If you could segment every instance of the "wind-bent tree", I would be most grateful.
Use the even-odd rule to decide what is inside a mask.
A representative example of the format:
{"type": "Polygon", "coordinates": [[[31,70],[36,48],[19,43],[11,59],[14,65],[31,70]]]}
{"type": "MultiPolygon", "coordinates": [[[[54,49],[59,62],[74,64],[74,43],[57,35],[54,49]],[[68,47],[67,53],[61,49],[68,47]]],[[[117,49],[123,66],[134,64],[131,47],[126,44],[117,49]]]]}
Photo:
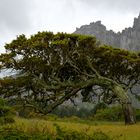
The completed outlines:
{"type": "Polygon", "coordinates": [[[6,53],[0,55],[1,69],[9,69],[14,71],[17,75],[2,78],[0,81],[0,86],[1,96],[5,98],[12,98],[23,101],[24,105],[35,108],[39,112],[44,114],[49,113],[55,108],[59,105],[68,100],[74,98],[79,94],[83,95],[83,100],[91,100],[98,94],[102,95],[102,100],[110,104],[114,99],[119,101],[122,106],[124,112],[125,122],[127,124],[133,124],[136,122],[135,117],[127,91],[131,89],[135,85],[139,83],[140,79],[140,55],[138,54],[131,53],[127,51],[118,49],[114,49],[110,47],[104,46],[100,47],[99,44],[94,37],[70,34],[59,33],[55,35],[50,32],[40,32],[28,39],[23,35],[18,37],[9,44],[5,44],[6,53]],[[97,91],[97,85],[101,89],[97,91]]]}

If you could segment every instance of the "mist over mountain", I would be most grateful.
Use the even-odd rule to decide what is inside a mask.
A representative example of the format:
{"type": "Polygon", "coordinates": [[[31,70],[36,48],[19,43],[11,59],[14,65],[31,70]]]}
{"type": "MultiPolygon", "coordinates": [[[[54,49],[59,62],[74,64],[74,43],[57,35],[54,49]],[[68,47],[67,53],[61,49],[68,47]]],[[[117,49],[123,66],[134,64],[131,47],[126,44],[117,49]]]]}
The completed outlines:
{"type": "Polygon", "coordinates": [[[101,41],[102,44],[105,44],[110,45],[114,47],[130,50],[135,51],[140,51],[140,15],[136,18],[134,18],[133,26],[128,28],[126,28],[121,32],[116,33],[111,30],[107,30],[105,26],[100,22],[102,21],[92,22],[88,25],[84,25],[79,28],[76,28],[75,34],[79,34],[92,35],[96,36],[97,39],[101,41]]]}

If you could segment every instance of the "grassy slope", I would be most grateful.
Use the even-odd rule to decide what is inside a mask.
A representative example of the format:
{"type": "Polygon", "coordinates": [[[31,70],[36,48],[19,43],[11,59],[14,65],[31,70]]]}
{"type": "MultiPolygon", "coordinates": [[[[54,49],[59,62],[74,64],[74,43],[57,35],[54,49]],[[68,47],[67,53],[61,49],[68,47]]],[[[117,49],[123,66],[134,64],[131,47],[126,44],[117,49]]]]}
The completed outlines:
{"type": "Polygon", "coordinates": [[[96,122],[85,121],[83,122],[71,120],[64,120],[48,121],[37,119],[26,119],[16,118],[16,123],[7,125],[7,127],[11,127],[18,130],[23,131],[28,134],[37,134],[35,133],[44,134],[48,134],[48,133],[55,136],[56,133],[54,124],[57,124],[62,128],[69,130],[74,130],[86,133],[90,135],[91,134],[96,131],[101,131],[111,136],[115,137],[116,140],[140,140],[140,123],[135,124],[137,125],[126,126],[122,123],[118,123],[96,122]]]}

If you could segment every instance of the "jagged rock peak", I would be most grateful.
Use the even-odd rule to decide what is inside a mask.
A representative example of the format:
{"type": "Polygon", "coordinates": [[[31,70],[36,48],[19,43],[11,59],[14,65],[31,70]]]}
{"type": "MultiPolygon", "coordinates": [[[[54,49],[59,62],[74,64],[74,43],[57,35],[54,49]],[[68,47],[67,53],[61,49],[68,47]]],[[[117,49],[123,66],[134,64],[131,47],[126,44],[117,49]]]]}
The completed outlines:
{"type": "Polygon", "coordinates": [[[84,25],[79,28],[76,28],[76,31],[74,33],[78,34],[82,34],[93,35],[103,43],[101,44],[105,44],[120,48],[136,51],[139,50],[140,52],[140,13],[139,16],[136,18],[134,18],[134,22],[132,27],[126,28],[121,32],[116,33],[111,30],[109,32],[106,28],[101,22],[101,21],[92,22],[88,25],[84,25]]]}
{"type": "Polygon", "coordinates": [[[138,17],[139,18],[134,18],[133,28],[136,29],[134,28],[139,29],[140,29],[140,13],[138,17]]]}

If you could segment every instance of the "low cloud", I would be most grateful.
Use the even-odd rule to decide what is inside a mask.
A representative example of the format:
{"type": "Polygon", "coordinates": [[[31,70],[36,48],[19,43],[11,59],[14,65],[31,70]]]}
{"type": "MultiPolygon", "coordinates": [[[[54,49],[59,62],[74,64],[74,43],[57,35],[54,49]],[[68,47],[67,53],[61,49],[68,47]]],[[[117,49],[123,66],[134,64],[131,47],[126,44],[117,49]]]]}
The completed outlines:
{"type": "MultiPolygon", "coordinates": [[[[68,32],[72,33],[78,27],[85,24],[89,24],[90,22],[94,22],[98,20],[102,20],[102,22],[108,29],[112,29],[116,31],[121,30],[125,27],[132,25],[134,17],[138,16],[140,10],[139,5],[140,5],[140,1],[136,0],[115,0],[117,1],[109,0],[54,0],[0,0],[0,32],[1,30],[0,37],[0,46],[4,46],[4,43],[10,41],[15,38],[19,34],[24,34],[28,35],[44,30],[56,32],[68,32]]],[[[4,49],[1,47],[0,52],[4,49]]]]}
{"type": "Polygon", "coordinates": [[[130,12],[135,13],[139,11],[140,11],[140,1],[136,0],[114,0],[116,1],[112,0],[76,0],[84,4],[85,5],[87,5],[92,8],[99,8],[99,10],[113,11],[122,12],[130,12]]]}
{"type": "Polygon", "coordinates": [[[21,31],[25,30],[29,28],[31,23],[30,20],[30,11],[31,5],[30,0],[0,0],[0,25],[1,29],[5,29],[4,28],[9,30],[16,31],[21,31]]]}

